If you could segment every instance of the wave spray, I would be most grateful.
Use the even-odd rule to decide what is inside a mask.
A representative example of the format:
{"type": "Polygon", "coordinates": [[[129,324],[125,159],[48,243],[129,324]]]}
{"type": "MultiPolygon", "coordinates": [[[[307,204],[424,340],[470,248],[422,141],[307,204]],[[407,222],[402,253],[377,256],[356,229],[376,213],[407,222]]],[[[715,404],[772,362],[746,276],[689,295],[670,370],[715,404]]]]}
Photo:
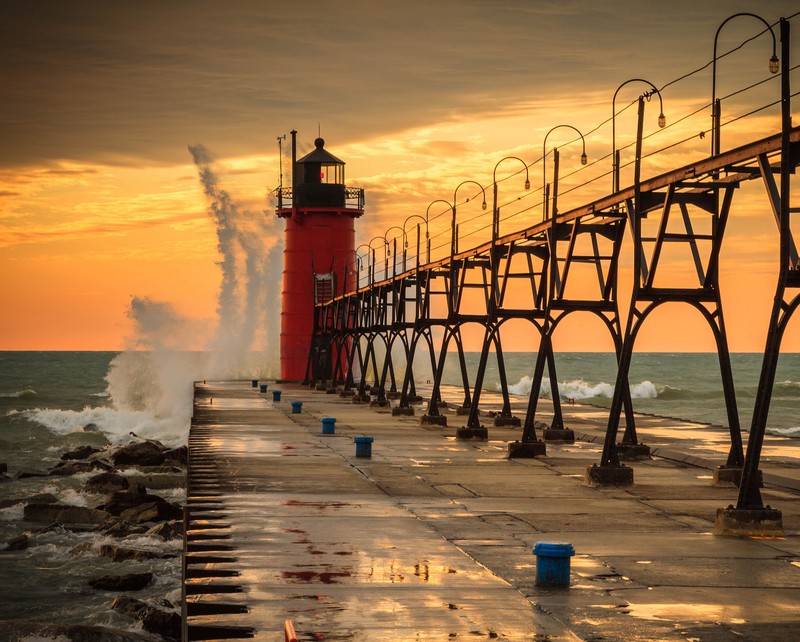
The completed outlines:
{"type": "Polygon", "coordinates": [[[255,212],[239,207],[227,191],[222,189],[208,151],[201,145],[189,146],[208,205],[208,212],[215,225],[221,278],[217,299],[216,316],[208,343],[199,345],[195,338],[209,335],[209,323],[188,318],[178,312],[171,303],[133,296],[127,315],[133,320],[134,332],[128,350],[112,359],[106,379],[112,402],[116,410],[145,412],[170,423],[170,434],[180,425],[185,433],[191,413],[192,381],[206,379],[229,379],[273,376],[277,372],[282,246],[280,222],[261,211],[255,212]]]}

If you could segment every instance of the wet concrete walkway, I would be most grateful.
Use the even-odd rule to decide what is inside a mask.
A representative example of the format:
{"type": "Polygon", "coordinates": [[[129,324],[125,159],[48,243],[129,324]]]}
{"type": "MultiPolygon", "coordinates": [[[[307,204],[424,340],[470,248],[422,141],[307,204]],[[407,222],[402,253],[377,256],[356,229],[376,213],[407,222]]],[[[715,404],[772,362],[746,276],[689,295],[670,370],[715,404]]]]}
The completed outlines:
{"type": "MultiPolygon", "coordinates": [[[[495,639],[504,640],[691,640],[726,641],[795,639],[800,628],[800,495],[796,490],[800,446],[788,440],[769,441],[765,471],[783,485],[763,489],[765,502],[783,511],[785,539],[722,538],[711,534],[716,509],[736,502],[736,489],[711,487],[711,471],[681,462],[720,464],[726,451],[723,433],[711,427],[643,416],[638,427],[643,440],[669,456],[635,463],[635,485],[628,488],[590,488],[583,485],[583,471],[599,459],[600,443],[548,444],[548,456],[535,460],[507,460],[506,443],[519,437],[519,428],[490,428],[489,442],[459,442],[453,437],[463,418],[449,415],[450,428],[419,427],[417,417],[401,418],[304,387],[281,385],[282,401],[273,404],[271,391],[261,395],[248,381],[197,384],[190,450],[187,592],[189,639],[221,639],[221,627],[235,627],[258,640],[283,641],[283,620],[292,619],[300,640],[406,641],[495,639]],[[547,589],[535,586],[535,559],[530,551],[536,541],[570,542],[575,548],[570,589],[547,589]],[[374,436],[371,459],[355,458],[354,436],[374,436]],[[336,434],[322,435],[321,417],[336,417],[336,434]],[[291,401],[303,402],[301,414],[291,413],[291,401]]],[[[603,434],[605,411],[584,406],[567,406],[567,425],[589,440],[603,434]]]]}

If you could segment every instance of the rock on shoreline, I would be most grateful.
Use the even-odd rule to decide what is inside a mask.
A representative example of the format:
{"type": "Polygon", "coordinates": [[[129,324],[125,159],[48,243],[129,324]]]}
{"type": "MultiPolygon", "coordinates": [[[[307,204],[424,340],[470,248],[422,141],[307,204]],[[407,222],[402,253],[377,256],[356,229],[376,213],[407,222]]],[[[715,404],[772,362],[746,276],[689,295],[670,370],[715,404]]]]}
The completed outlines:
{"type": "MultiPolygon", "coordinates": [[[[58,464],[46,471],[23,471],[11,476],[4,465],[1,473],[5,482],[25,484],[25,479],[52,476],[70,476],[78,473],[95,472],[83,485],[82,492],[90,496],[87,507],[61,503],[53,493],[39,493],[3,501],[2,509],[23,504],[23,520],[47,526],[18,533],[0,545],[0,549],[11,553],[28,548],[37,535],[58,528],[79,532],[92,532],[120,539],[120,545],[106,543],[96,549],[98,556],[110,558],[112,562],[146,562],[180,557],[177,553],[160,552],[121,545],[128,535],[145,535],[171,541],[183,536],[183,507],[157,494],[154,489],[175,489],[185,485],[186,446],[170,450],[154,440],[140,440],[130,444],[102,449],[81,446],[64,453],[58,464]],[[119,474],[124,467],[126,474],[119,474]]],[[[86,584],[97,591],[109,591],[117,594],[109,604],[110,609],[141,624],[144,634],[85,624],[48,627],[48,634],[65,637],[72,642],[141,642],[159,636],[165,640],[178,640],[180,636],[180,616],[175,607],[164,599],[143,601],[121,593],[143,590],[154,581],[153,571],[100,575],[86,578],[86,584]]],[[[83,553],[96,548],[88,542],[79,546],[83,553]]]]}

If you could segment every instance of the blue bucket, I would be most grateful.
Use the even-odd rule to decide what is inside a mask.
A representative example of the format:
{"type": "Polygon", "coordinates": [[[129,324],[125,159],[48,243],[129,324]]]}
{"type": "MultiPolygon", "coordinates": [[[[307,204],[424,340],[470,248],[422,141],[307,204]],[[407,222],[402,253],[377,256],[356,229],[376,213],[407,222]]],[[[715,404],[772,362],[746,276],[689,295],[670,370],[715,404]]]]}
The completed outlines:
{"type": "Polygon", "coordinates": [[[292,410],[292,414],[301,414],[302,406],[302,402],[297,401],[293,401],[292,403],[291,401],[292,410]]]}
{"type": "Polygon", "coordinates": [[[361,458],[371,458],[371,451],[374,438],[369,436],[358,436],[353,439],[356,445],[355,452],[355,456],[361,458]]]}
{"type": "Polygon", "coordinates": [[[567,543],[536,542],[532,552],[536,557],[536,585],[540,586],[561,587],[568,587],[570,582],[570,557],[575,554],[573,546],[567,543]]]}
{"type": "Polygon", "coordinates": [[[259,384],[258,383],[259,380],[257,379],[253,379],[252,382],[252,387],[254,388],[258,387],[259,384]]]}
{"type": "Polygon", "coordinates": [[[273,402],[280,402],[281,398],[281,391],[279,390],[273,390],[272,393],[273,398],[273,402]]]}
{"type": "Polygon", "coordinates": [[[260,392],[262,393],[266,393],[267,391],[268,385],[266,384],[261,384],[260,387],[260,392]]]}
{"type": "Polygon", "coordinates": [[[325,417],[321,419],[322,425],[322,434],[335,434],[335,425],[336,419],[329,417],[325,417]]]}

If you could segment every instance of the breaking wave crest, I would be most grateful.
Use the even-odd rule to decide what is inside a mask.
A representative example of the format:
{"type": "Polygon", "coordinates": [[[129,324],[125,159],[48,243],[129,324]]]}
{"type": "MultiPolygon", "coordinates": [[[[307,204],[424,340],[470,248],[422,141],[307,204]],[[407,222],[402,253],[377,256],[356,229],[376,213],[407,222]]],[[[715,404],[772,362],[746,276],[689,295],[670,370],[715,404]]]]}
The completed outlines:
{"type": "Polygon", "coordinates": [[[141,438],[155,439],[171,447],[176,447],[185,441],[186,431],[186,420],[181,417],[173,417],[159,418],[146,411],[121,410],[105,407],[87,407],[80,411],[53,409],[36,409],[23,412],[29,419],[58,434],[65,434],[88,431],[101,431],[111,443],[128,443],[131,431],[141,438]]]}
{"type": "MultiPolygon", "coordinates": [[[[603,382],[597,383],[589,383],[582,379],[558,383],[559,397],[563,399],[571,398],[577,400],[584,400],[596,398],[612,398],[615,385],[603,382]]],[[[639,398],[655,398],[659,397],[659,391],[653,383],[648,380],[631,385],[631,395],[634,399],[639,398]]],[[[533,381],[532,377],[524,375],[517,384],[509,385],[509,391],[512,395],[521,396],[528,396],[531,392],[533,381]]],[[[543,378],[541,388],[540,397],[552,399],[552,390],[549,378],[543,378]]],[[[496,387],[499,391],[499,383],[496,387]]]]}
{"type": "Polygon", "coordinates": [[[35,398],[37,395],[36,391],[31,389],[24,390],[12,392],[6,392],[0,393],[0,398],[19,399],[26,399],[35,398]]]}

